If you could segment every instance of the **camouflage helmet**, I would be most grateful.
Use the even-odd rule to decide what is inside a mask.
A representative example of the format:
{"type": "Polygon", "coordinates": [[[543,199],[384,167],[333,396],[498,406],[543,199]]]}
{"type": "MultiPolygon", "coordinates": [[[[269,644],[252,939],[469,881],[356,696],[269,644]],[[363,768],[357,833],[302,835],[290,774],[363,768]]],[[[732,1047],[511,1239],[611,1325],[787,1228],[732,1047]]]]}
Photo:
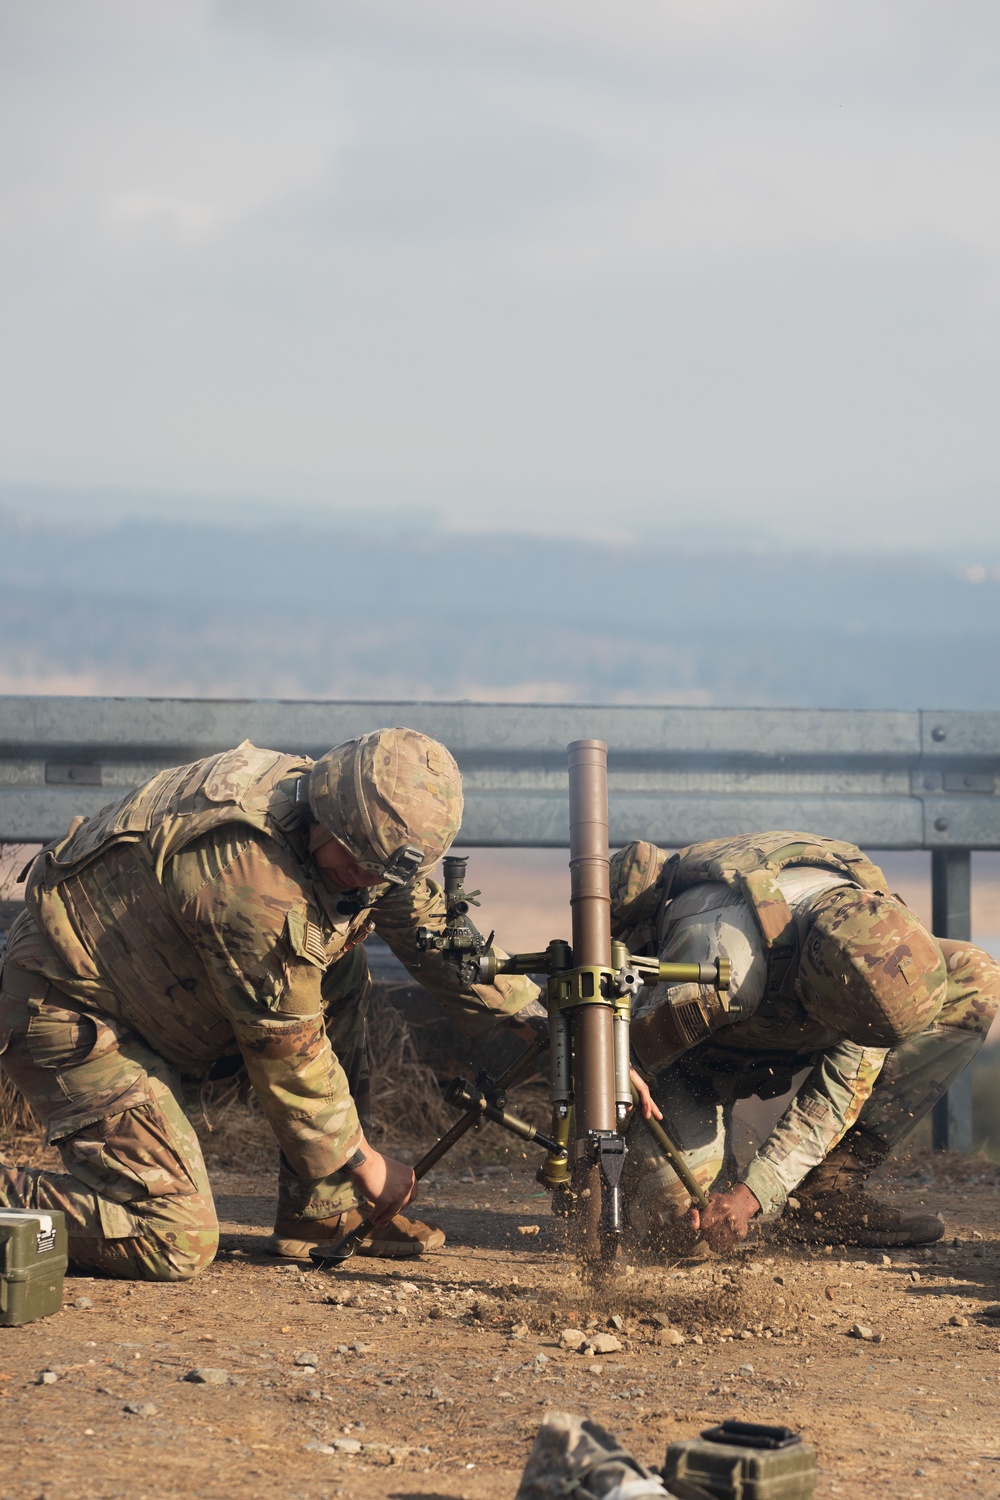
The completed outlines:
{"type": "Polygon", "coordinates": [[[656,883],[667,857],[663,850],[646,841],[634,841],[620,848],[612,857],[610,863],[610,888],[612,923],[616,933],[628,928],[629,906],[656,883]]]}
{"type": "Polygon", "coordinates": [[[463,802],[460,771],[452,755],[441,743],[405,726],[376,730],[333,748],[315,763],[310,774],[309,797],[311,810],[318,823],[347,848],[357,863],[380,878],[399,883],[436,864],[452,843],[462,822],[463,802]]]}
{"type": "Polygon", "coordinates": [[[945,962],[938,944],[899,898],[843,885],[819,899],[805,942],[798,974],[798,989],[803,1006],[811,1016],[860,1045],[892,1047],[924,1030],[934,1020],[944,1002],[947,976],[945,962]]]}

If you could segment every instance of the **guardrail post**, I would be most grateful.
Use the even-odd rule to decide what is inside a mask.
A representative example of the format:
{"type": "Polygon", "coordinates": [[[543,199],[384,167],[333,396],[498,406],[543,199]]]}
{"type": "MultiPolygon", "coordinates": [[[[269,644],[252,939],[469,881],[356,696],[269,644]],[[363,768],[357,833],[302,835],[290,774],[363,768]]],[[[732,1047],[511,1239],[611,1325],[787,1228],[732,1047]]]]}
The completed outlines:
{"type": "MultiPolygon", "coordinates": [[[[971,854],[969,849],[932,849],[932,930],[936,936],[961,941],[971,941],[971,854]]],[[[972,1093],[971,1069],[966,1069],[934,1107],[932,1118],[932,1149],[968,1152],[973,1148],[972,1093]]]]}

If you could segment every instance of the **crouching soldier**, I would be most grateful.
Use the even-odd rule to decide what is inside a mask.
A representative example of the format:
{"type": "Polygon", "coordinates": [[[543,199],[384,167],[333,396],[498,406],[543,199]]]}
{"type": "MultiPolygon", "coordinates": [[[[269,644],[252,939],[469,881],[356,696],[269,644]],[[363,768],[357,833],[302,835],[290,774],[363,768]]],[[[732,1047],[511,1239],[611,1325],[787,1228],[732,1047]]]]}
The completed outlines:
{"type": "MultiPolygon", "coordinates": [[[[633,952],[675,961],[731,960],[733,981],[727,995],[699,985],[644,991],[631,1032],[635,1057],[655,1082],[652,1092],[670,1132],[709,1198],[706,1210],[691,1209],[687,1224],[720,1250],[744,1239],[755,1214],[782,1212],[781,1232],[794,1241],[875,1246],[926,1244],[940,1238],[944,1226],[936,1214],[895,1210],[864,1189],[867,1177],[920,1121],[979,1051],[1000,1002],[1000,965],[972,944],[935,939],[887,887],[884,874],[851,844],[797,832],[773,832],[695,844],[671,856],[647,842],[629,844],[612,859],[612,928],[633,952]],[[790,1091],[800,1081],[782,1118],[746,1166],[738,1171],[731,1147],[732,1106],[743,1097],[776,1098],[790,1091]]],[[[675,1244],[691,1199],[637,1123],[631,1132],[627,1198],[633,1228],[641,1238],[675,1244]]]]}
{"type": "Polygon", "coordinates": [[[281,1147],[278,1204],[271,1253],[297,1258],[359,1222],[361,1201],[373,1204],[375,1226],[360,1252],[388,1256],[415,1254],[444,1242],[441,1230],[401,1216],[417,1191],[412,1169],[371,1147],[365,1019],[370,983],[362,940],[376,931],[470,1036],[502,1018],[528,1034],[533,1023],[516,1012],[541,1013],[534,984],[517,978],[468,987],[437,956],[417,952],[416,929],[444,924],[443,895],[427,876],[458,833],[462,812],[461,773],[446,748],[416,731],[397,727],[363,735],[312,761],[250,745],[162,773],[72,831],[34,863],[23,913],[11,930],[0,977],[0,1063],[30,1103],[62,1157],[65,1174],[0,1166],[0,1206],[63,1210],[67,1218],[71,1259],[77,1268],[125,1278],[168,1280],[190,1277],[210,1263],[218,1246],[217,1218],[201,1150],[182,1103],[182,1078],[228,1076],[243,1068],[281,1147]]]}

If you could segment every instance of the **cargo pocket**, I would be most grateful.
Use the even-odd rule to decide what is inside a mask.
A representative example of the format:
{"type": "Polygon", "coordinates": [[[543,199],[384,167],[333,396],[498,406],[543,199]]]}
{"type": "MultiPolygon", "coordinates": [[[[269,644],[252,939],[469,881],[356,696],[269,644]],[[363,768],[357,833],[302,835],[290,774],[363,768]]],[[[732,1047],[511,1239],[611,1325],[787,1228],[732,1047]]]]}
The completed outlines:
{"type": "Polygon", "coordinates": [[[94,1194],[103,1237],[108,1240],[126,1239],[139,1237],[145,1230],[145,1223],[125,1208],[122,1204],[110,1200],[98,1194],[94,1194]]]}
{"type": "Polygon", "coordinates": [[[149,1099],[146,1074],[140,1064],[124,1057],[119,1049],[119,1035],[113,1024],[88,1012],[60,1007],[48,1001],[29,1001],[30,1015],[26,1036],[27,1051],[34,1065],[52,1076],[64,1103],[47,1111],[47,1141],[58,1141],[95,1121],[144,1104],[149,1099]]]}
{"type": "Polygon", "coordinates": [[[152,1100],[145,1105],[100,1119],[62,1144],[63,1152],[72,1156],[76,1173],[101,1195],[117,1203],[138,1203],[149,1199],[190,1195],[200,1190],[190,1170],[181,1141],[156,1102],[152,1100]]]}

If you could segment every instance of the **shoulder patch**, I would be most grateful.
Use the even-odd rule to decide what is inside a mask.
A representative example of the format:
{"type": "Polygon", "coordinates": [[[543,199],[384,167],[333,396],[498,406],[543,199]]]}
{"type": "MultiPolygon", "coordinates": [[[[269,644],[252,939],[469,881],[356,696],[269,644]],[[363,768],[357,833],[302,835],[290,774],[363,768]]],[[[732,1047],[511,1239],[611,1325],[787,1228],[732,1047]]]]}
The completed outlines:
{"type": "Polygon", "coordinates": [[[327,967],[326,945],[321,928],[310,922],[302,911],[290,911],[287,916],[286,923],[290,944],[295,954],[322,969],[327,967]]]}

